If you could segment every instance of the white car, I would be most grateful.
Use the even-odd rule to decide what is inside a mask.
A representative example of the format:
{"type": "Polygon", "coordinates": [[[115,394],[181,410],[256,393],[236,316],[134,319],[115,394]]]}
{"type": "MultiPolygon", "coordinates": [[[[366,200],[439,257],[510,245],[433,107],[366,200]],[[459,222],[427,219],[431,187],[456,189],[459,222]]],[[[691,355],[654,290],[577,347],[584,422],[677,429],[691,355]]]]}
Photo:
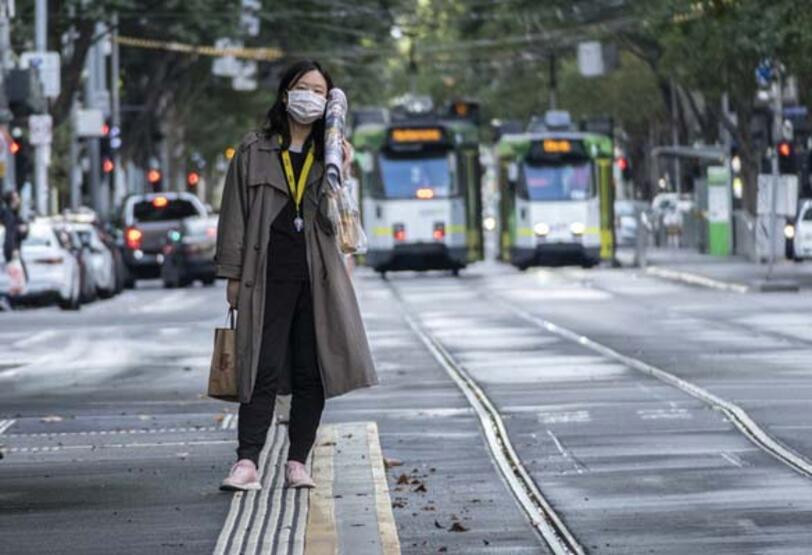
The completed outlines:
{"type": "Polygon", "coordinates": [[[89,248],[90,252],[90,262],[92,267],[96,285],[98,292],[101,297],[109,297],[114,295],[116,290],[116,284],[115,261],[113,254],[101,240],[95,227],[88,223],[73,223],[69,225],[79,236],[83,244],[89,248]]]}
{"type": "Polygon", "coordinates": [[[80,305],[80,269],[78,261],[70,252],[61,246],[50,223],[43,220],[35,220],[30,226],[29,234],[22,244],[21,257],[25,265],[28,279],[24,299],[39,300],[55,300],[64,309],[78,309],[80,305]]]}
{"type": "Polygon", "coordinates": [[[812,259],[812,200],[807,199],[802,202],[799,210],[794,232],[794,253],[796,259],[812,259]]]}

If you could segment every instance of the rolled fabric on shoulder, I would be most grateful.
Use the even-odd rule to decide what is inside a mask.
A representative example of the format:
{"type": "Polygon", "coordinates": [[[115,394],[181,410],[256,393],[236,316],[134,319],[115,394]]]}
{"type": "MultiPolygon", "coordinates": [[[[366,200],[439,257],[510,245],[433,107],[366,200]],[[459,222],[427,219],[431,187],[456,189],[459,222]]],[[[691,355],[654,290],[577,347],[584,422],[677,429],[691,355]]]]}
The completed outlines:
{"type": "Polygon", "coordinates": [[[346,116],[348,107],[346,96],[340,88],[334,88],[329,91],[325,115],[325,134],[324,138],[325,168],[327,183],[333,191],[337,191],[342,185],[343,142],[345,135],[346,116]]]}

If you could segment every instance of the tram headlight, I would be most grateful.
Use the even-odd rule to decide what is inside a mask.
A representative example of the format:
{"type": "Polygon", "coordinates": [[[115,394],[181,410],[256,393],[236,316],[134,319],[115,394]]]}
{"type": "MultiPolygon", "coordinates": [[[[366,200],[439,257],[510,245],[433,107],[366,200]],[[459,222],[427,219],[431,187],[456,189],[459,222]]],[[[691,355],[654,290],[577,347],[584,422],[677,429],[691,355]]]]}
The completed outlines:
{"type": "Polygon", "coordinates": [[[550,231],[549,225],[545,223],[539,222],[534,225],[534,231],[536,235],[542,237],[548,235],[550,231]]]}
{"type": "Polygon", "coordinates": [[[570,225],[570,230],[573,235],[577,235],[578,236],[583,235],[585,231],[585,227],[583,223],[579,222],[575,222],[570,225]]]}
{"type": "Polygon", "coordinates": [[[496,221],[494,217],[490,216],[483,219],[483,226],[486,231],[493,231],[496,227],[496,221]]]}
{"type": "Polygon", "coordinates": [[[790,240],[795,238],[795,229],[794,225],[790,224],[787,224],[784,229],[784,234],[786,238],[790,240]]]}

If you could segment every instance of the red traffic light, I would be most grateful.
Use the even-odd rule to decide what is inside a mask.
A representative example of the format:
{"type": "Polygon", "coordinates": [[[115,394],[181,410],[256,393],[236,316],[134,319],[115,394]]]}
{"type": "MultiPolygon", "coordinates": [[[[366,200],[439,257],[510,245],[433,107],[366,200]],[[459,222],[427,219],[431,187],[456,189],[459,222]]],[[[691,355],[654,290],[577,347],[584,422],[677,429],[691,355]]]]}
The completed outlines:
{"type": "Polygon", "coordinates": [[[115,166],[113,161],[109,158],[104,158],[102,165],[103,172],[106,174],[110,173],[114,170],[115,166]]]}
{"type": "Polygon", "coordinates": [[[198,184],[200,180],[200,176],[197,172],[193,171],[187,174],[187,181],[188,185],[193,187],[197,185],[198,184]]]}
{"type": "Polygon", "coordinates": [[[102,132],[103,136],[108,136],[110,132],[110,128],[109,124],[105,123],[104,123],[102,127],[102,132]]]}
{"type": "Polygon", "coordinates": [[[149,183],[154,184],[158,183],[161,179],[161,172],[156,169],[150,169],[147,173],[147,179],[149,183]]]}
{"type": "Polygon", "coordinates": [[[20,150],[21,148],[20,144],[16,141],[12,141],[9,146],[9,150],[12,155],[16,155],[20,150]]]}
{"type": "Polygon", "coordinates": [[[786,142],[782,142],[778,144],[778,152],[781,157],[787,157],[791,156],[792,152],[792,147],[790,143],[786,142]]]}
{"type": "Polygon", "coordinates": [[[625,171],[627,170],[629,166],[628,159],[624,157],[619,157],[616,161],[618,167],[621,171],[625,171]]]}

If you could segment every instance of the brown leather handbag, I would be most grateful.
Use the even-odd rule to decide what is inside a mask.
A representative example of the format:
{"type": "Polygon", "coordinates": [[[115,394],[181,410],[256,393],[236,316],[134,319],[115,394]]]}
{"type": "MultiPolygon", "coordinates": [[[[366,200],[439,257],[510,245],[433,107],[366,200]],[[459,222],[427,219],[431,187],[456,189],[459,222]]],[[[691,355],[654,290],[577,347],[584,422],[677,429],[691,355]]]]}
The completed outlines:
{"type": "Polygon", "coordinates": [[[214,347],[210,369],[208,388],[208,396],[225,401],[239,402],[236,354],[235,310],[230,307],[227,318],[228,328],[215,328],[214,347]]]}

